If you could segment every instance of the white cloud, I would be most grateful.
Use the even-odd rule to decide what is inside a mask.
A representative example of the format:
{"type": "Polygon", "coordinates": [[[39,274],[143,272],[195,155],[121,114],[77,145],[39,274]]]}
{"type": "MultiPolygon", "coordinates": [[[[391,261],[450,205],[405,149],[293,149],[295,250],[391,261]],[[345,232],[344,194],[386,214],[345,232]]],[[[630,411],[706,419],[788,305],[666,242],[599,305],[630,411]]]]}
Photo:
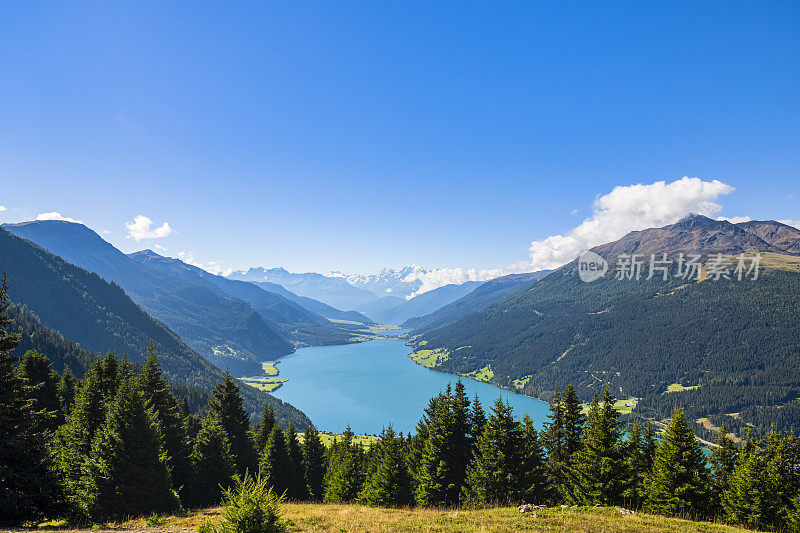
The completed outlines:
{"type": "Polygon", "coordinates": [[[203,263],[195,259],[192,252],[179,251],[177,255],[179,259],[185,263],[202,269],[212,274],[227,277],[236,269],[230,268],[226,268],[223,261],[220,260],[203,263]]]}
{"type": "Polygon", "coordinates": [[[158,239],[167,237],[174,232],[167,222],[156,228],[151,230],[153,223],[151,219],[143,215],[137,215],[132,222],[127,222],[125,225],[128,231],[127,238],[132,238],[137,241],[148,239],[158,239]]]}
{"type": "Polygon", "coordinates": [[[713,201],[719,196],[733,192],[735,188],[718,180],[703,181],[698,178],[685,177],[670,183],[660,181],[650,184],[640,184],[616,187],[609,193],[599,197],[594,202],[593,215],[565,235],[556,235],[532,242],[530,249],[531,263],[533,270],[556,268],[572,260],[585,250],[604,243],[616,240],[632,231],[671,224],[690,213],[696,213],[713,217],[723,208],[713,201]]]}
{"type": "Polygon", "coordinates": [[[752,220],[750,216],[742,216],[726,217],[720,216],[715,220],[722,221],[727,221],[733,224],[736,224],[744,222],[748,222],[752,220]]]}
{"type": "Polygon", "coordinates": [[[3,212],[7,210],[6,206],[0,205],[0,212],[3,212]]]}
{"type": "Polygon", "coordinates": [[[440,268],[420,275],[412,274],[405,281],[421,280],[423,285],[412,297],[450,283],[462,283],[468,281],[483,281],[513,273],[530,272],[557,268],[567,263],[589,248],[618,239],[632,231],[668,225],[691,213],[715,217],[723,207],[713,201],[720,196],[733,192],[735,188],[718,180],[704,181],[698,178],[685,177],[670,183],[660,181],[650,184],[640,184],[616,187],[607,194],[597,197],[593,205],[593,214],[564,235],[554,235],[532,242],[529,249],[530,259],[492,269],[481,270],[456,268],[440,268]]]}
{"type": "Polygon", "coordinates": [[[793,220],[785,219],[783,220],[779,220],[778,222],[800,229],[800,220],[793,220]]]}
{"type": "Polygon", "coordinates": [[[111,230],[105,229],[100,232],[104,235],[109,235],[113,232],[109,231],[111,230]]]}
{"type": "Polygon", "coordinates": [[[41,213],[37,215],[36,220],[41,221],[46,221],[53,220],[64,221],[74,223],[82,223],[82,221],[62,216],[62,214],[58,212],[50,212],[46,213],[41,213]]]}
{"type": "Polygon", "coordinates": [[[167,251],[167,249],[163,246],[157,243],[153,246],[155,250],[163,252],[167,251]]]}

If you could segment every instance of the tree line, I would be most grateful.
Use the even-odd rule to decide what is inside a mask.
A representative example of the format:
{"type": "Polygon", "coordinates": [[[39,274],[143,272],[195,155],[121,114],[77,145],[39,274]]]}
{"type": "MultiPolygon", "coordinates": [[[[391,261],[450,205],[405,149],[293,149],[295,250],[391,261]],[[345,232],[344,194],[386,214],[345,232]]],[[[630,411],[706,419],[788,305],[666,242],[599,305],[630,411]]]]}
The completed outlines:
{"type": "Polygon", "coordinates": [[[9,332],[11,319],[3,312],[7,302],[4,286],[0,291],[0,517],[6,523],[26,523],[45,518],[66,517],[78,522],[159,513],[218,504],[225,490],[250,472],[289,500],[355,502],[373,506],[482,506],[527,503],[546,505],[617,505],[661,514],[724,520],[762,528],[800,527],[800,442],[793,432],[772,432],[760,439],[749,437],[743,447],[736,446],[723,427],[714,450],[707,459],[680,408],[660,433],[652,422],[623,425],[608,387],[584,410],[572,386],[554,394],[548,422],[539,430],[528,416],[516,419],[509,404],[498,399],[487,414],[477,398],[469,399],[460,380],[430,400],[413,434],[398,434],[390,427],[383,430],[377,443],[368,447],[357,444],[349,428],[327,448],[312,426],[299,435],[291,424],[282,428],[267,404],[258,423],[252,426],[235,380],[226,374],[212,393],[203,414],[190,414],[186,400],[176,396],[161,372],[158,356],[152,346],[141,371],[113,354],[95,359],[80,380],[67,368],[59,375],[46,356],[30,350],[17,360],[11,355],[19,336],[9,332]]]}

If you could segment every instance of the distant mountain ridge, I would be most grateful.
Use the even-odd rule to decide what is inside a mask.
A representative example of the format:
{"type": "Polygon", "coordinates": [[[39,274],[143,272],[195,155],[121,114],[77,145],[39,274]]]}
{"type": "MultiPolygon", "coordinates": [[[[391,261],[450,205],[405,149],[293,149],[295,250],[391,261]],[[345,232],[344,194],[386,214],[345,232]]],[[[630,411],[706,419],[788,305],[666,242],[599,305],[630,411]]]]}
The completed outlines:
{"type": "Polygon", "coordinates": [[[199,353],[222,368],[228,368],[237,375],[254,374],[260,371],[260,361],[272,359],[292,352],[294,348],[275,324],[270,324],[246,302],[200,284],[153,269],[125,255],[84,225],[62,221],[36,221],[2,226],[7,230],[32,241],[67,261],[99,275],[106,280],[116,283],[151,315],[161,320],[199,353]]]}
{"type": "Polygon", "coordinates": [[[346,276],[340,273],[335,274],[342,276],[353,286],[366,289],[379,296],[389,295],[406,298],[418,291],[422,284],[418,277],[430,271],[418,265],[410,265],[400,269],[384,268],[377,274],[369,275],[350,275],[346,276]]]}
{"type": "Polygon", "coordinates": [[[454,322],[470,314],[475,313],[519,290],[523,290],[531,286],[551,272],[548,269],[531,273],[510,274],[485,282],[466,295],[428,314],[411,318],[402,323],[400,327],[414,329],[430,329],[454,322]]]}
{"type": "MultiPolygon", "coordinates": [[[[135,260],[156,270],[205,287],[225,295],[237,298],[247,303],[267,321],[276,325],[286,338],[291,340],[296,347],[314,345],[341,344],[352,342],[352,334],[324,317],[312,312],[279,294],[265,290],[259,284],[230,279],[210,273],[198,267],[184,263],[178,259],[162,256],[150,250],[146,250],[129,254],[135,260]]],[[[316,302],[322,306],[326,305],[316,302]]]]}
{"type": "Polygon", "coordinates": [[[399,325],[412,318],[426,315],[470,293],[482,284],[483,282],[469,281],[459,285],[453,284],[445,285],[419,295],[411,299],[399,299],[399,303],[386,309],[373,311],[369,316],[380,323],[399,325]]]}
{"type": "Polygon", "coordinates": [[[375,294],[367,290],[352,286],[346,279],[338,277],[331,277],[316,273],[291,273],[282,268],[271,268],[255,267],[245,271],[236,271],[227,276],[230,279],[253,282],[266,282],[278,284],[297,295],[314,299],[322,302],[335,308],[347,311],[355,309],[360,305],[376,299],[375,294]]]}
{"type": "MultiPolygon", "coordinates": [[[[222,377],[223,372],[194,351],[162,323],[145,313],[117,284],[103,280],[100,276],[70,263],[29,241],[0,228],[0,271],[7,273],[10,285],[9,296],[13,303],[28,309],[21,307],[11,315],[16,318],[23,315],[23,331],[29,338],[23,339],[23,346],[57,351],[63,358],[55,364],[67,362],[85,363],[88,356],[83,350],[99,353],[113,351],[139,363],[144,361],[148,344],[153,341],[160,356],[165,374],[171,380],[210,391],[222,377]],[[54,332],[46,332],[35,325],[39,322],[54,332]],[[70,340],[79,343],[81,350],[70,345],[70,340]],[[55,332],[65,337],[63,342],[55,332]]],[[[311,423],[305,415],[290,405],[251,387],[241,387],[247,410],[252,413],[259,412],[264,402],[272,403],[282,420],[304,426],[311,423]]]]}

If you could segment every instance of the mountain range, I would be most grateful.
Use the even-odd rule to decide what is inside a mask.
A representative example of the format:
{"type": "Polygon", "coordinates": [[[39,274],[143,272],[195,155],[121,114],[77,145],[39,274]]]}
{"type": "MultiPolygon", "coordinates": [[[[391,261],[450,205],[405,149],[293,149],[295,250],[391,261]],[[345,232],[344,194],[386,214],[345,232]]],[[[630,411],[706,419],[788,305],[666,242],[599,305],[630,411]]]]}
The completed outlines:
{"type": "MultiPolygon", "coordinates": [[[[734,224],[694,215],[668,226],[629,233],[620,239],[591,249],[611,263],[612,273],[589,284],[578,277],[575,260],[533,284],[522,285],[504,298],[456,320],[416,319],[417,329],[413,332],[416,351],[431,350],[438,352],[436,369],[481,378],[507,388],[549,400],[555,387],[572,383],[585,402],[608,382],[615,394],[639,400],[635,411],[643,416],[666,417],[676,403],[686,407],[688,416],[727,425],[742,433],[748,424],[763,429],[772,424],[785,429],[800,422],[800,290],[799,230],[771,220],[734,224]],[[707,257],[722,253],[728,256],[758,252],[763,253],[758,280],[712,279],[706,267],[699,281],[679,278],[618,279],[612,274],[618,255],[700,253],[707,257]]],[[[439,318],[448,313],[437,310],[439,318]]]]}
{"type": "MultiPolygon", "coordinates": [[[[200,389],[208,393],[223,376],[223,372],[187,345],[172,331],[160,321],[150,316],[129,297],[118,284],[104,280],[96,274],[72,264],[29,241],[0,228],[0,268],[8,276],[10,287],[9,296],[14,306],[10,315],[19,320],[18,326],[23,334],[22,347],[41,349],[54,356],[56,366],[68,364],[78,373],[87,363],[90,354],[111,351],[127,356],[134,364],[143,362],[151,341],[160,355],[165,375],[173,382],[200,389]]],[[[259,412],[265,401],[271,403],[282,420],[304,426],[311,424],[307,417],[292,406],[250,387],[242,387],[241,393],[247,408],[251,413],[259,412]]]]}

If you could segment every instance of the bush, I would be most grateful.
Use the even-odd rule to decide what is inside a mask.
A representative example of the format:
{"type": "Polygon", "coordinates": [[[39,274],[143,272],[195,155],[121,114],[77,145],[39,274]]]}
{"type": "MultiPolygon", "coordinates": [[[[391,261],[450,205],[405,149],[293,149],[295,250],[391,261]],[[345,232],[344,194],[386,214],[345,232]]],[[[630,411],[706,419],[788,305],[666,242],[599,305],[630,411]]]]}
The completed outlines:
{"type": "Polygon", "coordinates": [[[222,519],[219,525],[215,526],[207,521],[198,526],[198,533],[285,533],[286,527],[279,515],[279,506],[283,498],[276,495],[261,477],[253,478],[246,474],[243,481],[237,480],[234,487],[225,489],[222,504],[222,519]]]}

